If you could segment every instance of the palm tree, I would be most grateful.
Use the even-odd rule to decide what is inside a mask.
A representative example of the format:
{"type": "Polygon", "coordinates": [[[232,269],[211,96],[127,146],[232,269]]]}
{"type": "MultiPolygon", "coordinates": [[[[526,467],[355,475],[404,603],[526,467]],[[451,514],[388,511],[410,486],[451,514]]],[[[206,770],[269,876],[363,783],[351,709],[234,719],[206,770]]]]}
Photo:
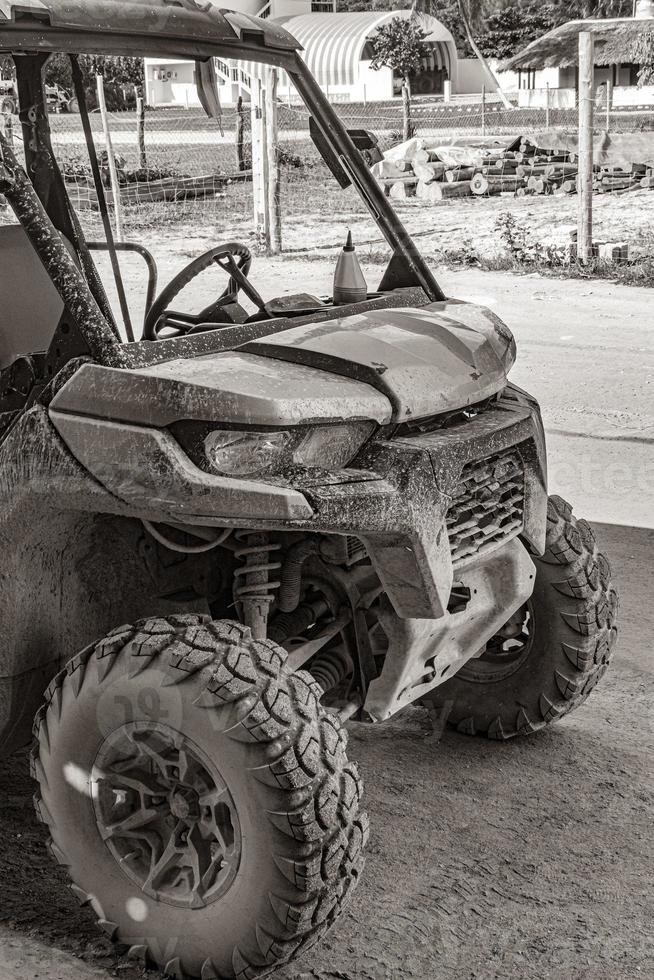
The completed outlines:
{"type": "MultiPolygon", "coordinates": [[[[465,29],[469,44],[475,55],[481,62],[489,78],[496,87],[505,108],[513,108],[512,104],[504,93],[500,81],[476,43],[474,38],[473,29],[478,26],[483,19],[483,0],[457,0],[460,16],[465,29]]],[[[417,15],[424,13],[431,14],[431,0],[412,0],[412,11],[417,15]]]]}

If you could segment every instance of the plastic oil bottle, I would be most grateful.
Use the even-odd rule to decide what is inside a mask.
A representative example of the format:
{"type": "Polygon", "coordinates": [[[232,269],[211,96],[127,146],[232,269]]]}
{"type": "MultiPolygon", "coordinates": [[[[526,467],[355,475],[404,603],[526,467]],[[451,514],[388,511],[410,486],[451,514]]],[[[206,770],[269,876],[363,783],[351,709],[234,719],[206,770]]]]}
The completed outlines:
{"type": "Polygon", "coordinates": [[[364,302],[367,298],[367,284],[362,272],[353,244],[351,231],[349,231],[346,243],[339,257],[335,272],[333,298],[334,305],[343,305],[364,302]]]}

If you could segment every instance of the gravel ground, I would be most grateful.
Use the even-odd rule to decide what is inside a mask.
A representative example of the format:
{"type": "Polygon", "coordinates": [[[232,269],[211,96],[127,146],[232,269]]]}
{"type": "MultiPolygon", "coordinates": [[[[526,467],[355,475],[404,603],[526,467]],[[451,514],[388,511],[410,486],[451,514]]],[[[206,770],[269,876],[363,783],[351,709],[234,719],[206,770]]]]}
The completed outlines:
{"type": "MultiPolygon", "coordinates": [[[[654,461],[652,456],[654,347],[650,291],[596,283],[461,272],[444,274],[446,291],[485,302],[503,315],[516,334],[521,354],[513,377],[541,398],[549,437],[553,489],[575,501],[578,512],[600,522],[597,535],[611,559],[623,599],[621,641],[613,668],[585,706],[551,730],[508,745],[481,742],[448,732],[439,740],[422,709],[412,709],[380,729],[351,725],[350,755],[359,761],[365,778],[372,833],[367,869],[357,897],[328,939],[302,962],[277,974],[279,980],[483,980],[487,978],[618,980],[654,976],[654,939],[652,935],[652,780],[651,639],[654,626],[651,598],[651,558],[654,551],[654,461]]],[[[42,829],[33,821],[25,755],[0,763],[0,865],[4,870],[0,916],[0,980],[86,980],[116,976],[134,980],[145,975],[97,933],[90,914],[79,908],[45,853],[42,829]]],[[[327,289],[332,263],[278,260],[265,275],[256,264],[252,277],[261,290],[327,289]]],[[[207,242],[189,237],[183,254],[162,239],[153,242],[165,279],[207,242]]]]}

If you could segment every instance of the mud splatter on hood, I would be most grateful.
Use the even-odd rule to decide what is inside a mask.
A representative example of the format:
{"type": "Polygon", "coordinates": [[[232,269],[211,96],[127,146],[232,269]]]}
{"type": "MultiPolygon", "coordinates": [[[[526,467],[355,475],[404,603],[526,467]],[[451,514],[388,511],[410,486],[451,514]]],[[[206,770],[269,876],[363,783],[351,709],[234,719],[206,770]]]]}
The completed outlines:
{"type": "Polygon", "coordinates": [[[515,342],[509,329],[491,311],[469,304],[453,302],[416,309],[410,308],[375,310],[321,323],[305,324],[253,342],[240,349],[249,353],[318,369],[369,384],[387,396],[393,406],[394,421],[413,419],[455,410],[480,401],[502,390],[515,360],[515,342]]]}

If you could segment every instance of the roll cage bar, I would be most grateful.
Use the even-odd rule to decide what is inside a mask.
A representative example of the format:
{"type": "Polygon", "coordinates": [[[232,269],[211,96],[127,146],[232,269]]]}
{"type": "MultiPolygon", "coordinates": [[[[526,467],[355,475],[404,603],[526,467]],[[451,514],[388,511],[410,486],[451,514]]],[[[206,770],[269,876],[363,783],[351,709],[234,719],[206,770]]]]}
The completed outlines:
{"type": "MultiPolygon", "coordinates": [[[[119,367],[126,362],[117,348],[123,347],[103,288],[57,166],[52,149],[42,71],[49,55],[58,52],[74,55],[113,48],[115,44],[107,46],[102,36],[82,31],[59,30],[46,32],[27,17],[6,30],[0,19],[0,51],[7,50],[15,59],[21,105],[28,179],[6,140],[0,133],[0,190],[11,204],[74,321],[89,355],[119,367]],[[75,263],[56,231],[61,232],[74,246],[79,262],[75,263]]],[[[391,261],[380,286],[381,292],[405,286],[419,286],[431,301],[444,301],[444,293],[355,146],[344,125],[295,48],[265,46],[256,32],[250,35],[245,32],[239,44],[207,41],[185,44],[184,39],[157,39],[157,50],[169,50],[203,61],[213,57],[235,58],[286,70],[310,113],[315,126],[355,186],[392,251],[391,261]]],[[[142,54],[145,42],[137,36],[124,35],[120,37],[121,54],[142,54]]]]}

